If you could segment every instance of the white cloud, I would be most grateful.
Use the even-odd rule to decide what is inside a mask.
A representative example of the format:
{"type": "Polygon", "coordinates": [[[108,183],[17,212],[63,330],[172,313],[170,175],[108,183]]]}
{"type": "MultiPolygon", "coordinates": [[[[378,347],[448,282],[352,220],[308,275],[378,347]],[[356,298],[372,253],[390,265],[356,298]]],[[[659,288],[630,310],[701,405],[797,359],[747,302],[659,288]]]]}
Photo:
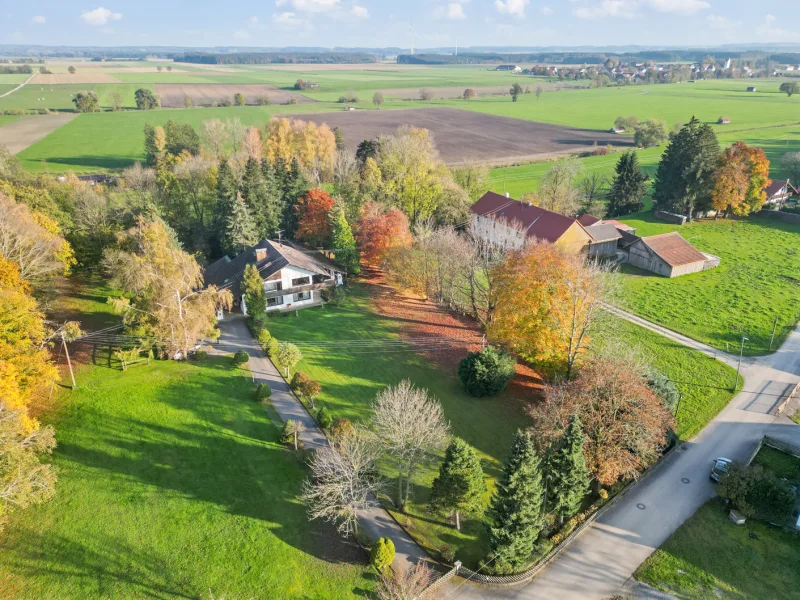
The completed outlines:
{"type": "Polygon", "coordinates": [[[296,13],[292,12],[283,12],[281,13],[277,13],[272,15],[273,22],[279,25],[288,26],[293,27],[302,25],[304,22],[303,20],[297,17],[296,13]]]}
{"type": "Polygon", "coordinates": [[[341,0],[276,0],[276,7],[289,6],[299,12],[322,13],[333,11],[341,6],[341,0]]]}
{"type": "Polygon", "coordinates": [[[233,33],[233,38],[240,41],[246,41],[250,39],[250,33],[245,30],[238,30],[233,33]]]}
{"type": "Polygon", "coordinates": [[[437,7],[434,11],[434,17],[439,19],[456,20],[462,20],[466,18],[462,4],[457,2],[453,2],[446,5],[437,7]]]}
{"type": "Polygon", "coordinates": [[[717,30],[729,30],[738,28],[743,24],[739,21],[733,21],[723,16],[715,15],[708,15],[707,21],[710,28],[717,30]]]}
{"type": "Polygon", "coordinates": [[[369,12],[367,8],[359,5],[353,5],[350,12],[353,17],[360,18],[369,18],[369,12]]]}
{"type": "Polygon", "coordinates": [[[544,16],[550,16],[554,14],[554,10],[549,6],[541,6],[539,9],[539,13],[544,16]]]}
{"type": "Polygon", "coordinates": [[[258,17],[256,16],[252,16],[249,20],[250,24],[254,26],[258,25],[259,21],[258,17]]]}
{"type": "Polygon", "coordinates": [[[32,23],[37,24],[45,24],[46,22],[46,17],[44,16],[34,16],[31,21],[32,23]]]}
{"type": "Polygon", "coordinates": [[[791,42],[800,41],[800,32],[791,31],[775,26],[777,19],[774,15],[767,14],[763,23],[758,26],[756,30],[759,35],[762,39],[774,42],[791,42]]]}
{"type": "Polygon", "coordinates": [[[606,17],[633,18],[636,14],[639,4],[638,0],[603,0],[598,4],[594,4],[580,7],[572,11],[574,16],[581,19],[597,19],[606,17]]]}
{"type": "Polygon", "coordinates": [[[711,4],[704,0],[646,0],[646,4],[658,12],[672,13],[676,13],[684,15],[690,15],[706,9],[710,8],[711,4]]]}
{"type": "Polygon", "coordinates": [[[511,15],[520,17],[524,17],[525,7],[530,4],[530,0],[507,0],[504,2],[501,0],[495,0],[494,5],[498,12],[505,15],[511,15]]]}
{"type": "Polygon", "coordinates": [[[122,19],[122,13],[115,13],[110,10],[103,7],[98,7],[96,9],[82,13],[80,18],[86,23],[92,25],[105,25],[111,21],[117,21],[122,19]]]}

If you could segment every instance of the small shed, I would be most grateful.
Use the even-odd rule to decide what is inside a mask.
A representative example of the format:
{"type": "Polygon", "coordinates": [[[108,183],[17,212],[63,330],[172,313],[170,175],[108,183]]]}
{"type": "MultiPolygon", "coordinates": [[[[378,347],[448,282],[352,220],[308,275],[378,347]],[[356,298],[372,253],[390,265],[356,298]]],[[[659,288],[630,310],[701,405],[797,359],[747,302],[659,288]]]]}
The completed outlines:
{"type": "Polygon", "coordinates": [[[717,123],[720,124],[731,124],[731,119],[726,117],[720,117],[717,123]]]}
{"type": "Polygon", "coordinates": [[[600,221],[584,228],[592,238],[589,248],[589,256],[605,258],[616,256],[618,241],[622,236],[620,232],[614,225],[600,221]]]}
{"type": "Polygon", "coordinates": [[[751,87],[747,87],[747,92],[756,92],[757,90],[758,89],[754,86],[749,86],[751,87]]]}
{"type": "Polygon", "coordinates": [[[709,267],[717,265],[711,264],[712,258],[702,253],[676,232],[640,238],[628,246],[629,258],[628,262],[633,266],[671,278],[702,271],[706,269],[706,263],[709,262],[709,267]]]}

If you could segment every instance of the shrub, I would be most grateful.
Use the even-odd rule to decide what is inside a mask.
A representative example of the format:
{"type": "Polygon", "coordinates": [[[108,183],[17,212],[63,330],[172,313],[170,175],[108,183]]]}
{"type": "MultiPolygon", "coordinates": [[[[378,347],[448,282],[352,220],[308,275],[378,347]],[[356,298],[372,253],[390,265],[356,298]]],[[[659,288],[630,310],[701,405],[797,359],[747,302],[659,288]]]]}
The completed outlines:
{"type": "Polygon", "coordinates": [[[327,408],[323,407],[317,411],[317,420],[321,428],[326,430],[331,428],[333,422],[333,418],[327,408]]]}
{"type": "Polygon", "coordinates": [[[466,391],[471,395],[477,397],[487,396],[496,394],[503,390],[514,376],[516,367],[516,359],[510,354],[492,347],[487,347],[481,352],[471,353],[460,362],[458,372],[466,391]]]}
{"type": "Polygon", "coordinates": [[[295,437],[297,434],[298,449],[303,445],[299,435],[304,429],[301,422],[297,422],[290,419],[283,423],[280,436],[280,442],[294,447],[295,437]]]}
{"type": "Polygon", "coordinates": [[[246,351],[240,350],[235,353],[233,357],[233,361],[235,365],[240,366],[246,364],[249,360],[249,355],[246,351]]]}
{"type": "Polygon", "coordinates": [[[598,493],[600,499],[605,500],[609,499],[609,494],[607,490],[605,488],[601,488],[598,493]]]}
{"type": "Polygon", "coordinates": [[[257,335],[257,339],[260,345],[265,352],[267,352],[271,341],[273,339],[272,336],[268,330],[264,328],[262,328],[257,335]]]}
{"type": "Polygon", "coordinates": [[[378,539],[371,549],[370,552],[370,564],[379,571],[389,566],[393,562],[395,555],[395,548],[391,539],[383,537],[378,539]]]}
{"type": "Polygon", "coordinates": [[[664,402],[669,409],[674,409],[679,399],[679,393],[673,381],[668,378],[667,376],[660,372],[653,370],[647,375],[648,385],[664,402]]]}
{"type": "Polygon", "coordinates": [[[309,377],[304,373],[299,371],[294,374],[291,380],[290,385],[291,389],[296,393],[301,393],[303,387],[307,382],[311,381],[309,377]]]}
{"type": "Polygon", "coordinates": [[[334,420],[330,428],[330,435],[334,440],[338,440],[353,434],[355,431],[355,427],[351,420],[343,417],[336,417],[334,420]]]}
{"type": "Polygon", "coordinates": [[[203,350],[198,350],[198,351],[194,353],[193,357],[195,361],[202,361],[207,359],[208,355],[207,351],[203,350]]]}
{"type": "Polygon", "coordinates": [[[445,563],[450,564],[454,563],[455,557],[455,548],[450,545],[443,545],[439,550],[442,559],[445,563]]]}
{"type": "Polygon", "coordinates": [[[220,100],[219,105],[221,107],[231,107],[232,105],[232,101],[229,99],[225,99],[221,101],[220,100]]]}
{"type": "Polygon", "coordinates": [[[310,402],[312,410],[314,407],[315,409],[314,400],[321,392],[321,385],[317,382],[309,379],[308,381],[304,381],[300,389],[303,396],[307,398],[310,402]]]}
{"type": "Polygon", "coordinates": [[[276,359],[279,347],[279,343],[277,339],[273,337],[274,338],[270,339],[265,350],[268,356],[272,359],[276,359]]]}
{"type": "Polygon", "coordinates": [[[256,99],[256,104],[259,106],[266,106],[271,105],[271,101],[269,97],[265,96],[261,96],[256,99]]]}
{"type": "Polygon", "coordinates": [[[280,342],[278,346],[276,354],[274,357],[280,365],[286,368],[291,369],[302,359],[302,355],[299,349],[294,344],[287,342],[280,342]]]}
{"type": "Polygon", "coordinates": [[[272,391],[268,384],[264,383],[259,383],[255,391],[255,399],[257,402],[261,402],[270,398],[272,391]]]}
{"type": "Polygon", "coordinates": [[[729,500],[745,516],[778,524],[782,524],[792,514],[795,496],[788,484],[779,478],[771,471],[765,470],[761,465],[755,465],[743,469],[734,467],[729,476],[722,480],[718,490],[720,496],[729,500]]]}

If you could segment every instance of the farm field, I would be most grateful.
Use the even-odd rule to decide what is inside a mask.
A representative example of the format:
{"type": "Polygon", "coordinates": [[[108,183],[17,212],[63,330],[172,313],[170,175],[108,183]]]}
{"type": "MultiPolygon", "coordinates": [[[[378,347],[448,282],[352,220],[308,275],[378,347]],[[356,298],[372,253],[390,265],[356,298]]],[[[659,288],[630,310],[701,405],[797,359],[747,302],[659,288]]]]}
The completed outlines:
{"type": "Polygon", "coordinates": [[[0,115],[0,127],[1,127],[6,124],[10,123],[20,118],[21,118],[21,116],[15,115],[0,115]]]}
{"type": "MultiPolygon", "coordinates": [[[[4,146],[13,154],[18,153],[37,141],[45,137],[53,131],[75,118],[76,114],[68,113],[37,116],[25,116],[9,121],[4,127],[0,128],[0,146],[4,146]]],[[[0,121],[1,126],[4,121],[0,121]]]]}
{"type": "Polygon", "coordinates": [[[705,504],[668,539],[635,573],[637,579],[675,595],[682,600],[705,600],[709,598],[724,600],[797,600],[800,596],[800,571],[797,567],[800,556],[800,537],[749,518],[743,527],[735,525],[728,519],[728,511],[714,499],[705,504]]]}
{"type": "Polygon", "coordinates": [[[0,86],[6,86],[15,87],[17,84],[25,82],[30,76],[29,74],[4,74],[0,73],[0,86]]]}
{"type": "MultiPolygon", "coordinates": [[[[491,491],[510,446],[514,431],[530,423],[523,407],[538,398],[532,388],[513,386],[493,398],[473,398],[465,393],[455,372],[442,368],[407,345],[389,352],[373,352],[366,361],[362,354],[331,351],[325,346],[326,352],[306,350],[304,358],[295,368],[321,383],[322,391],[315,403],[327,407],[333,415],[362,421],[368,418],[370,404],[379,390],[406,378],[426,389],[441,402],[453,432],[475,447],[481,458],[491,491]]],[[[684,399],[680,408],[678,434],[685,439],[694,435],[731,400],[735,372],[721,363],[694,351],[679,346],[657,335],[622,321],[615,321],[608,334],[613,341],[631,347],[640,347],[655,367],[677,382],[684,399]]],[[[356,283],[351,285],[349,298],[343,306],[304,310],[301,320],[291,316],[277,316],[266,323],[273,336],[282,341],[305,342],[326,342],[356,339],[397,339],[404,336],[402,319],[384,317],[373,307],[375,290],[370,284],[356,283]]],[[[421,470],[415,480],[414,494],[406,515],[395,513],[402,522],[410,517],[411,532],[422,546],[435,554],[447,547],[455,549],[457,559],[475,566],[486,553],[485,527],[481,520],[466,520],[460,533],[442,519],[430,515],[426,509],[428,490],[438,471],[438,463],[421,470]]],[[[394,466],[387,464],[382,468],[388,477],[395,478],[394,466]]],[[[419,323],[419,312],[414,312],[414,323],[419,323]]],[[[450,331],[448,335],[459,336],[459,332],[450,331]]],[[[390,482],[386,490],[396,489],[390,482]]]]}
{"type": "Polygon", "coordinates": [[[776,317],[778,323],[773,350],[784,340],[796,323],[800,314],[796,301],[800,282],[800,263],[797,259],[797,237],[800,232],[800,226],[758,217],[735,220],[701,221],[679,226],[656,221],[651,212],[620,219],[637,229],[637,235],[645,236],[677,231],[700,250],[722,257],[718,268],[673,279],[664,278],[627,266],[623,267],[623,284],[619,304],[636,314],[719,349],[734,353],[738,348],[743,334],[750,338],[743,347],[746,355],[761,355],[769,353],[770,338],[776,317]]]}
{"type": "Polygon", "coordinates": [[[0,110],[23,109],[44,109],[73,112],[74,108],[72,99],[79,91],[86,90],[95,91],[98,95],[100,106],[105,109],[110,109],[108,95],[113,92],[117,92],[122,96],[122,108],[135,108],[134,93],[140,87],[153,88],[149,85],[138,86],[122,84],[64,85],[37,85],[32,82],[13,93],[0,99],[0,110]]]}
{"type": "Polygon", "coordinates": [[[190,97],[195,106],[209,106],[214,102],[218,103],[224,100],[232,101],[235,94],[239,93],[244,94],[247,105],[256,105],[260,98],[268,98],[272,104],[284,104],[293,99],[298,103],[308,103],[313,101],[301,94],[288,92],[266,84],[234,84],[230,85],[218,84],[159,84],[154,85],[161,99],[162,107],[169,108],[183,108],[185,97],[190,97]]]}

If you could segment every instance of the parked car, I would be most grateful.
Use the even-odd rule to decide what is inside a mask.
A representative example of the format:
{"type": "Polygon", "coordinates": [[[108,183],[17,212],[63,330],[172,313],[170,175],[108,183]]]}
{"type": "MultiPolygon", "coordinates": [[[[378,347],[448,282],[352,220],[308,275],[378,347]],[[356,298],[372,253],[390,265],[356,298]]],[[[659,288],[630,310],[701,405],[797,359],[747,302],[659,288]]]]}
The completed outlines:
{"type": "Polygon", "coordinates": [[[713,461],[713,465],[710,474],[710,479],[714,482],[718,482],[723,478],[727,477],[733,464],[733,460],[723,457],[719,457],[713,461]]]}

